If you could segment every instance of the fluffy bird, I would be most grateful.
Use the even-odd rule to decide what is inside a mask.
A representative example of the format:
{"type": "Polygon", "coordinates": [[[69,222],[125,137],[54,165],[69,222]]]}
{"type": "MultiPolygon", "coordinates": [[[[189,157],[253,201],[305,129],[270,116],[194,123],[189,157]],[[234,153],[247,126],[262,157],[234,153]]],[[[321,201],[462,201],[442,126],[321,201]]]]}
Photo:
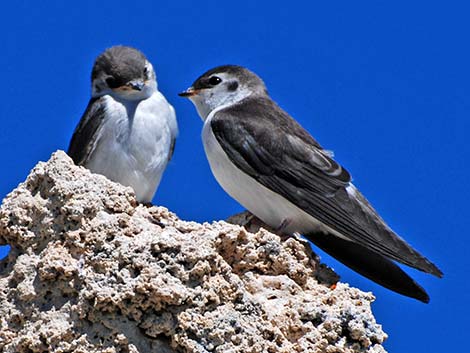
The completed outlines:
{"type": "Polygon", "coordinates": [[[162,94],[158,91],[155,71],[152,65],[139,50],[125,46],[115,46],[106,50],[96,58],[92,71],[92,95],[87,107],[72,137],[68,151],[69,155],[77,165],[81,165],[114,181],[133,188],[138,201],[144,203],[150,203],[160,182],[163,173],[172,156],[178,131],[175,111],[162,94]]]}
{"type": "Polygon", "coordinates": [[[204,148],[212,171],[216,179],[226,192],[266,224],[287,234],[303,234],[306,238],[350,268],[381,285],[399,293],[426,302],[430,300],[425,290],[403,271],[394,261],[440,277],[442,273],[435,265],[419,253],[390,229],[365,198],[352,183],[349,172],[335,161],[331,152],[322,148],[316,140],[270,98],[264,83],[257,75],[242,66],[226,65],[209,70],[197,79],[190,88],[179,95],[191,99],[204,123],[202,134],[204,148]]]}

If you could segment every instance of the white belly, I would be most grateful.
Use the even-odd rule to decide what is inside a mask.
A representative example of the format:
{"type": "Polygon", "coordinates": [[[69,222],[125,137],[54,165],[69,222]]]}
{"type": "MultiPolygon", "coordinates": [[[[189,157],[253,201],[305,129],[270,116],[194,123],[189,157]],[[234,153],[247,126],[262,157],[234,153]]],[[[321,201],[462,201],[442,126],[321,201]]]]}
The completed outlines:
{"type": "Polygon", "coordinates": [[[210,114],[206,120],[203,128],[202,137],[205,150],[211,169],[216,179],[225,191],[247,209],[265,223],[274,228],[279,228],[283,223],[283,232],[290,234],[297,232],[303,234],[314,231],[333,231],[314,218],[278,194],[273,192],[239,169],[232,163],[220,145],[213,133],[210,124],[210,120],[213,114],[210,114]]]}
{"type": "Polygon", "coordinates": [[[155,193],[167,164],[170,152],[172,139],[176,136],[176,123],[174,113],[170,105],[160,93],[156,92],[149,98],[139,102],[133,116],[129,118],[127,113],[133,110],[127,110],[124,104],[108,96],[106,102],[106,118],[103,125],[97,146],[86,167],[96,173],[102,174],[112,180],[133,188],[139,202],[150,202],[155,193]]]}

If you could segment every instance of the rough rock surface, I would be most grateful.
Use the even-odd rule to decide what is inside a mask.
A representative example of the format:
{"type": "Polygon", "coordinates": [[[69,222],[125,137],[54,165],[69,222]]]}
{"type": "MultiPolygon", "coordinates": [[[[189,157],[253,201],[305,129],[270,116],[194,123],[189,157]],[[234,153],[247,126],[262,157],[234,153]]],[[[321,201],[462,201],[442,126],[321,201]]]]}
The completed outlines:
{"type": "Polygon", "coordinates": [[[209,224],[182,221],[165,208],[138,205],[132,190],[75,166],[64,152],[56,152],[47,163],[39,163],[24,182],[4,199],[0,212],[0,244],[10,244],[11,252],[0,264],[0,352],[164,352],[385,352],[381,344],[387,337],[371,313],[370,305],[374,296],[339,282],[334,289],[316,282],[314,275],[319,263],[310,256],[303,243],[293,239],[281,240],[279,236],[262,229],[254,233],[222,221],[209,224]]]}

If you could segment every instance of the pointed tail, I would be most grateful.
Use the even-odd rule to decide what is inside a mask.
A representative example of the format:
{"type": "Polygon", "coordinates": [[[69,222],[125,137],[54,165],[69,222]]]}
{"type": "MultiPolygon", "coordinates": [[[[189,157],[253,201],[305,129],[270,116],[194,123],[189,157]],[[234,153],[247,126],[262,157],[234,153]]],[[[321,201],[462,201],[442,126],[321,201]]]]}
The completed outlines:
{"type": "Polygon", "coordinates": [[[360,274],[377,283],[391,290],[401,294],[421,301],[425,303],[429,303],[429,297],[425,290],[409,276],[397,265],[389,259],[366,248],[356,243],[342,239],[334,235],[321,233],[311,233],[305,235],[305,237],[326,252],[344,264],[360,274]]]}

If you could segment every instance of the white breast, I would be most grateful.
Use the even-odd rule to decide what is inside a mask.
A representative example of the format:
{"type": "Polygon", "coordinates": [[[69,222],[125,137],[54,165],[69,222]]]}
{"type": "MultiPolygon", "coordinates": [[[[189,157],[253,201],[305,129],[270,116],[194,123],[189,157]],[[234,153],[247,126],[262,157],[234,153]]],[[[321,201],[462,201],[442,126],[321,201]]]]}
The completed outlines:
{"type": "Polygon", "coordinates": [[[103,123],[97,146],[87,165],[91,171],[105,175],[112,180],[133,188],[139,202],[150,202],[155,193],[168,161],[172,141],[177,135],[176,119],[173,108],[168,103],[161,93],[157,91],[147,99],[137,102],[126,102],[118,101],[110,96],[106,96],[106,117],[103,123]]]}
{"type": "Polygon", "coordinates": [[[296,232],[303,234],[313,231],[333,231],[327,227],[280,195],[270,190],[239,169],[231,162],[214,135],[211,127],[210,122],[217,110],[215,110],[206,118],[203,129],[202,137],[205,150],[211,169],[216,179],[225,191],[247,209],[267,224],[274,228],[279,228],[283,223],[283,231],[288,234],[292,234],[296,232]]]}

